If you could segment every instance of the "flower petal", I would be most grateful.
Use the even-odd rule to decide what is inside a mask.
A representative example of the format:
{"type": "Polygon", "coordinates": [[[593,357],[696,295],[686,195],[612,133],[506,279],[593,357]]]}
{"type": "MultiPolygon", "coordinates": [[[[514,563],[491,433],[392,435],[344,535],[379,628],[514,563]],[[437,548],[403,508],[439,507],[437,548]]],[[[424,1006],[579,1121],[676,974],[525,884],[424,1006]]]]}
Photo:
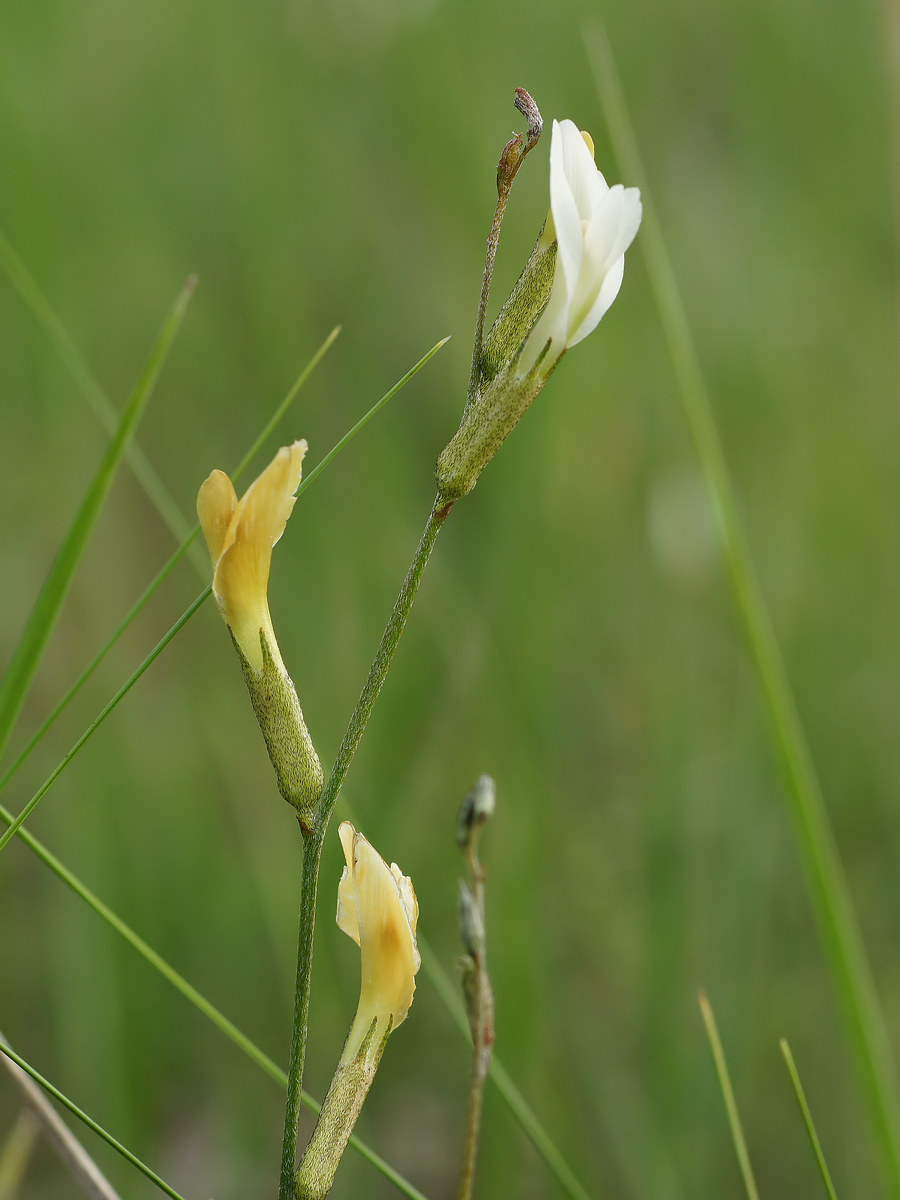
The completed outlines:
{"type": "Polygon", "coordinates": [[[415,975],[421,963],[415,940],[418,906],[411,882],[395,864],[388,866],[363,835],[355,831],[350,822],[344,822],[338,830],[347,863],[338,891],[338,925],[359,943],[361,954],[361,991],[359,1007],[345,1054],[355,1054],[359,1041],[375,1019],[383,1033],[394,1028],[406,1018],[415,990],[415,975]]]}
{"type": "Polygon", "coordinates": [[[636,235],[642,212],[638,189],[617,185],[608,191],[596,209],[585,234],[585,251],[583,272],[570,303],[568,345],[575,345],[594,329],[617,295],[624,270],[624,254],[636,235]]]}
{"type": "Polygon", "coordinates": [[[338,927],[359,945],[360,939],[357,912],[358,905],[355,880],[353,872],[354,854],[353,845],[355,834],[354,826],[349,822],[343,822],[340,826],[338,832],[344,852],[346,863],[339,885],[336,920],[338,927]]]}
{"type": "Polygon", "coordinates": [[[583,240],[583,218],[578,201],[588,204],[591,196],[580,171],[582,163],[581,152],[589,158],[589,152],[573,122],[569,121],[558,122],[554,120],[550,154],[550,187],[551,209],[556,230],[558,247],[557,274],[562,270],[568,296],[575,287],[581,270],[584,249],[583,240]],[[581,148],[579,153],[572,140],[576,139],[581,148]]]}
{"type": "Polygon", "coordinates": [[[281,537],[295,501],[294,493],[299,485],[307,443],[301,440],[279,450],[272,462],[247,490],[233,512],[214,571],[213,590],[217,601],[246,659],[255,670],[262,670],[262,654],[259,644],[260,628],[272,632],[267,603],[267,588],[273,547],[281,537]]]}
{"type": "Polygon", "coordinates": [[[236,492],[230,479],[226,473],[220,470],[214,470],[200,487],[197,500],[197,513],[214,569],[222,552],[230,522],[238,502],[236,492]]]}

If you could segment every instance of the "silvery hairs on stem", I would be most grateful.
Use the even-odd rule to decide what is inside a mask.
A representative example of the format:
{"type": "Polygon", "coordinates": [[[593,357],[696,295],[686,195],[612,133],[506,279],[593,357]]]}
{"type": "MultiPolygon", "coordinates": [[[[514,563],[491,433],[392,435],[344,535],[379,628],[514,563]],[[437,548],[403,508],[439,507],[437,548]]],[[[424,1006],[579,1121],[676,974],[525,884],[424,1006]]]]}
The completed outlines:
{"type": "Polygon", "coordinates": [[[467,401],[458,431],[439,456],[436,477],[441,501],[451,503],[471,491],[482,471],[542,389],[568,348],[580,342],[595,328],[618,294],[624,274],[624,254],[636,235],[642,214],[639,189],[618,184],[610,187],[595,164],[593,141],[570,120],[553,121],[550,154],[550,211],[521,274],[485,339],[483,328],[500,229],[513,179],[523,160],[541,137],[542,121],[536,104],[524,89],[517,89],[516,105],[529,121],[527,136],[517,135],[505,146],[498,168],[498,200],[488,245],[467,401]]]}

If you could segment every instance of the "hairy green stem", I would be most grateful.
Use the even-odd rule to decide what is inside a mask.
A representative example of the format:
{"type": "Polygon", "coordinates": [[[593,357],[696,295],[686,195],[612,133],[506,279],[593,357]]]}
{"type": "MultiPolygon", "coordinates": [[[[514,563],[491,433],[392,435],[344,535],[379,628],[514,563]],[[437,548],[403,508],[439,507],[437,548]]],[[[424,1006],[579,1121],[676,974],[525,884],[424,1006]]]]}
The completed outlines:
{"type": "Polygon", "coordinates": [[[296,1200],[323,1200],[329,1193],[352,1131],[373,1082],[391,1029],[376,1031],[374,1020],[362,1047],[354,1059],[345,1063],[343,1055],[322,1105],[319,1120],[297,1170],[295,1188],[296,1200]],[[369,1044],[374,1035],[377,1044],[369,1044]]]}
{"type": "Polygon", "coordinates": [[[324,826],[321,831],[304,837],[298,941],[297,969],[282,1153],[279,1200],[293,1200],[297,1134],[302,1094],[302,1083],[308,1022],[316,906],[319,869],[324,838],[324,826]]]}
{"type": "Polygon", "coordinates": [[[288,1075],[288,1095],[285,1114],[279,1200],[294,1200],[297,1130],[305,1053],[311,974],[318,873],[325,833],[340,790],[389,669],[437,536],[453,505],[437,499],[433,507],[411,564],[392,611],[364,685],[351,716],[333,767],[324,789],[311,827],[305,831],[294,1014],[288,1075]]]}

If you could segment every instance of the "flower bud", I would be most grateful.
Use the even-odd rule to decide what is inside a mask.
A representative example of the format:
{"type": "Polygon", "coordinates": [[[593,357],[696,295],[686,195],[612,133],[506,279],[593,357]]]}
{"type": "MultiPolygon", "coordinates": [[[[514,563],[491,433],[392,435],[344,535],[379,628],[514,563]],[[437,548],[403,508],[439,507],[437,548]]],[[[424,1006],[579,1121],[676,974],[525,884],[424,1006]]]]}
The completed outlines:
{"type": "Polygon", "coordinates": [[[479,835],[482,827],[494,813],[496,806],[496,783],[490,775],[482,774],[463,802],[457,819],[457,844],[465,851],[479,835]]]}

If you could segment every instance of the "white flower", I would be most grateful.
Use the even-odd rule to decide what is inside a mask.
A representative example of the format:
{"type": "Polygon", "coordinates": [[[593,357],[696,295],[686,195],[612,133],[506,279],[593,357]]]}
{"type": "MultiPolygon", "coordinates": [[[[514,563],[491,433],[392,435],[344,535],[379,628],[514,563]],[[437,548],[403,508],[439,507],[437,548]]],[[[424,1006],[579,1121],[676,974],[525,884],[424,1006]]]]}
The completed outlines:
{"type": "Polygon", "coordinates": [[[223,617],[251,668],[258,674],[264,669],[260,635],[264,635],[273,660],[283,668],[268,609],[267,590],[272,550],[282,534],[294,504],[307,443],[301,440],[280,449],[271,463],[239,500],[229,477],[220,470],[213,471],[201,487],[198,497],[197,511],[213,564],[213,593],[223,617]]]}
{"type": "Polygon", "coordinates": [[[550,155],[550,185],[551,213],[558,245],[556,266],[550,299],[525,344],[518,366],[518,374],[528,373],[549,340],[550,346],[541,368],[542,375],[555,364],[567,348],[578,343],[595,328],[618,294],[624,271],[624,254],[636,235],[642,216],[639,188],[609,187],[594,162],[592,142],[571,120],[553,121],[550,155]]]}
{"type": "Polygon", "coordinates": [[[421,962],[415,938],[418,915],[418,903],[409,877],[404,877],[395,863],[389,867],[362,834],[356,832],[351,822],[343,822],[338,830],[347,863],[338,888],[337,925],[359,945],[361,953],[361,991],[359,1005],[341,1060],[345,1064],[354,1059],[375,1022],[367,1053],[379,1054],[382,1040],[405,1019],[411,1005],[415,988],[415,977],[421,962]]]}

